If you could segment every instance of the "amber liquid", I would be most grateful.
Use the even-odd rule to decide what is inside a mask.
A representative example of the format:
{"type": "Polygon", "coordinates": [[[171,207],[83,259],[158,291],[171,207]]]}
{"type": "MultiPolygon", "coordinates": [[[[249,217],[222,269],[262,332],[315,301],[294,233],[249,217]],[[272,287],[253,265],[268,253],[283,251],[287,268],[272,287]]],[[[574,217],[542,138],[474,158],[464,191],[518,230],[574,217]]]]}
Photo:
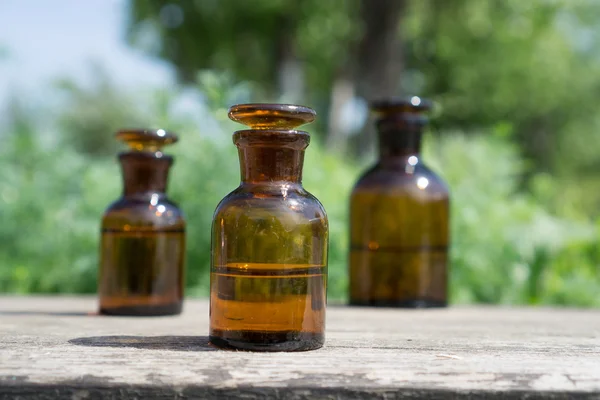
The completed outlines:
{"type": "Polygon", "coordinates": [[[352,197],[351,206],[350,296],[350,304],[355,305],[401,307],[441,307],[447,304],[448,215],[448,196],[420,192],[414,193],[402,191],[381,191],[356,189],[352,197]]]}
{"type": "Polygon", "coordinates": [[[225,265],[214,265],[211,274],[211,301],[210,318],[211,324],[210,341],[219,347],[267,351],[298,351],[315,349],[321,347],[324,341],[326,298],[326,266],[306,264],[232,263],[225,265]]]}
{"type": "Polygon", "coordinates": [[[355,247],[351,249],[351,279],[354,283],[352,305],[363,305],[418,308],[423,307],[440,307],[446,305],[446,281],[447,248],[442,246],[436,248],[384,248],[372,249],[355,247]]]}
{"type": "Polygon", "coordinates": [[[120,315],[161,315],[176,314],[181,312],[183,296],[183,269],[185,249],[185,234],[183,230],[131,230],[104,229],[102,233],[102,244],[99,286],[100,302],[100,312],[105,314],[120,315]]]}

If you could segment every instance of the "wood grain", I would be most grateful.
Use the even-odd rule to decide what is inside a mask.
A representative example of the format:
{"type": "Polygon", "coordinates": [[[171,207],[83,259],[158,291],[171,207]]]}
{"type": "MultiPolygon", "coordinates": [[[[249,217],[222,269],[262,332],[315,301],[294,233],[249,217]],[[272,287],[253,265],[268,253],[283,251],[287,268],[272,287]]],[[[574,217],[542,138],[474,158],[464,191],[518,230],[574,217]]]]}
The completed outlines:
{"type": "Polygon", "coordinates": [[[520,309],[484,307],[428,310],[411,310],[329,307],[326,346],[321,350],[299,353],[254,353],[217,350],[208,344],[208,303],[203,300],[186,301],[184,315],[173,317],[104,317],[95,315],[95,298],[0,297],[0,398],[71,399],[160,398],[288,398],[297,399],[320,398],[436,399],[469,398],[588,398],[600,399],[600,312],[596,310],[520,309]]]}

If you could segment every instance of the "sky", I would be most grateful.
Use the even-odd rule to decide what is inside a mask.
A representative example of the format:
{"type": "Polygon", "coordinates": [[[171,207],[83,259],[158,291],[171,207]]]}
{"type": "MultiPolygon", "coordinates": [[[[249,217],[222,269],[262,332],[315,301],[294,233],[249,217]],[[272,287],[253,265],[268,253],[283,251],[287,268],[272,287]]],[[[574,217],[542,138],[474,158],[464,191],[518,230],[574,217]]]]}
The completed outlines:
{"type": "Polygon", "coordinates": [[[126,0],[0,0],[0,103],[4,103],[10,94],[16,92],[35,97],[43,96],[54,79],[68,77],[84,82],[89,78],[91,62],[95,62],[104,67],[118,84],[133,87],[150,84],[162,87],[174,81],[173,70],[166,64],[146,56],[127,46],[124,40],[126,16],[126,0]]]}

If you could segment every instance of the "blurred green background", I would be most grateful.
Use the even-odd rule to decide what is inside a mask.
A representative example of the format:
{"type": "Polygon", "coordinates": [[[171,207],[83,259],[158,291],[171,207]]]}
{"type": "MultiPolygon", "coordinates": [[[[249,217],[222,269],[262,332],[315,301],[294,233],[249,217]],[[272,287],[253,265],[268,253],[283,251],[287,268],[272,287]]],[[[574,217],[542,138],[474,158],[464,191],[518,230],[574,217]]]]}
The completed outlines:
{"type": "MultiPolygon", "coordinates": [[[[180,204],[188,219],[187,294],[207,296],[211,217],[217,202],[239,183],[239,165],[230,134],[238,127],[225,117],[228,105],[254,101],[292,102],[315,107],[319,121],[307,127],[313,137],[305,162],[304,186],[322,201],[330,218],[330,298],[343,301],[347,284],[346,272],[348,195],[357,177],[375,159],[375,142],[367,107],[368,101],[391,95],[417,94],[435,101],[431,127],[425,139],[424,160],[448,181],[452,196],[451,301],[457,303],[557,304],[579,306],[600,306],[600,116],[596,111],[600,98],[600,1],[587,0],[280,0],[112,1],[111,8],[118,16],[116,24],[93,25],[93,15],[102,22],[98,1],[84,2],[90,23],[71,11],[67,23],[53,23],[52,14],[44,14],[40,35],[30,34],[21,40],[54,42],[33,52],[33,60],[20,57],[16,21],[8,18],[19,2],[7,0],[0,9],[0,68],[27,79],[28,68],[34,63],[42,69],[66,54],[45,86],[24,88],[0,81],[5,97],[0,116],[0,293],[95,293],[100,217],[106,206],[120,195],[121,185],[114,131],[122,126],[162,127],[179,133],[182,141],[169,150],[177,159],[170,178],[169,195],[180,204]],[[77,39],[86,47],[102,46],[94,41],[93,29],[111,31],[127,53],[170,72],[171,79],[130,86],[127,81],[153,73],[141,68],[122,81],[114,73],[127,59],[112,46],[85,68],[87,79],[70,72],[73,65],[66,55],[77,39]]],[[[30,7],[32,18],[42,11],[30,7]]]]}

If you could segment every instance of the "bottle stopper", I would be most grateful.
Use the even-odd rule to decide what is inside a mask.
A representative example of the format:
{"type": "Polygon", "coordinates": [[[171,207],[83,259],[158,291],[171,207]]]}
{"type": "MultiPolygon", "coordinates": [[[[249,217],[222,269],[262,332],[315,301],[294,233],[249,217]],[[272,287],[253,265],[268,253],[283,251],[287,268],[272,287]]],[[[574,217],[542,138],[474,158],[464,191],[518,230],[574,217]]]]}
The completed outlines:
{"type": "Polygon", "coordinates": [[[304,106],[284,104],[241,104],[232,106],[229,110],[228,115],[231,120],[235,121],[248,126],[251,130],[293,130],[302,125],[313,122],[316,116],[316,112],[312,109],[304,106]]]}
{"type": "Polygon", "coordinates": [[[117,140],[119,140],[127,144],[132,151],[145,152],[159,152],[164,146],[172,144],[178,141],[178,137],[174,134],[163,129],[125,129],[117,132],[115,136],[117,140]]]}
{"type": "Polygon", "coordinates": [[[409,98],[393,98],[372,102],[371,107],[372,111],[382,117],[389,115],[403,113],[409,113],[416,114],[430,110],[432,106],[431,102],[418,96],[413,96],[409,98]]]}

